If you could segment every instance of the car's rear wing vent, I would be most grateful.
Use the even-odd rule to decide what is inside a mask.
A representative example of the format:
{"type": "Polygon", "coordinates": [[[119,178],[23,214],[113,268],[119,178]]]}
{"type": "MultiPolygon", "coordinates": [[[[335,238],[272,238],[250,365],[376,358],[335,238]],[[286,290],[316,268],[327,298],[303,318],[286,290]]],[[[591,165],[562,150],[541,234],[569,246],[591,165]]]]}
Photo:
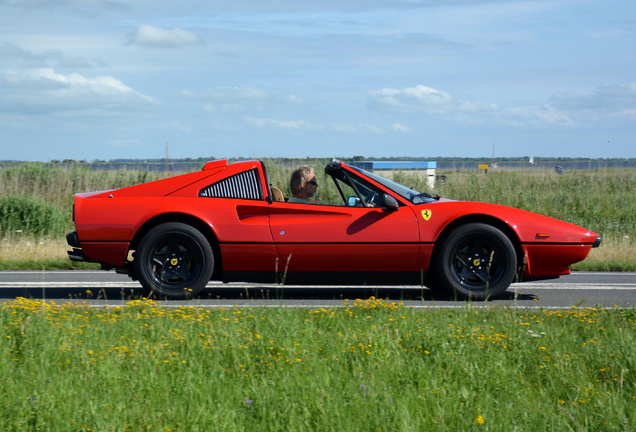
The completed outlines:
{"type": "Polygon", "coordinates": [[[234,175],[204,188],[199,192],[199,196],[203,197],[220,198],[232,198],[256,200],[263,200],[263,195],[257,168],[234,175]]]}

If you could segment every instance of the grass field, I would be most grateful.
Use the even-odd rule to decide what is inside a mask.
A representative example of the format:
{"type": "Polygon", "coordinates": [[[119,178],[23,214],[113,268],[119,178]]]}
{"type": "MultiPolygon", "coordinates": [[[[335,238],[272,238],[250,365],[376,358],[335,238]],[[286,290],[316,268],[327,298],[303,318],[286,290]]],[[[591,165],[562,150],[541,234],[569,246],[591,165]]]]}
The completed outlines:
{"type": "Polygon", "coordinates": [[[416,310],[373,298],[347,303],[346,307],[327,309],[243,309],[161,308],[148,300],[132,301],[128,306],[98,309],[69,304],[59,306],[20,298],[0,306],[0,320],[3,330],[0,342],[0,423],[5,431],[338,431],[636,431],[636,310],[579,309],[543,311],[469,307],[453,310],[416,310]]]}
{"type": "MultiPolygon", "coordinates": [[[[56,304],[19,298],[0,305],[0,424],[2,431],[251,431],[543,431],[635,431],[636,423],[636,309],[520,310],[500,307],[420,310],[373,298],[346,302],[332,309],[159,307],[152,300],[135,300],[124,306],[97,309],[76,303],[56,304]]],[[[636,270],[636,174],[628,170],[575,171],[559,175],[546,171],[501,171],[488,173],[446,172],[450,181],[433,192],[452,198],[494,202],[535,211],[585,226],[604,235],[604,243],[574,269],[587,270],[636,270]]],[[[95,173],[81,166],[49,169],[32,163],[0,170],[0,269],[35,269],[78,268],[66,258],[65,232],[72,230],[70,215],[73,193],[109,189],[161,178],[165,174],[124,171],[95,173]]],[[[267,166],[273,184],[285,185],[291,169],[274,165],[267,166]]],[[[403,177],[400,181],[425,191],[419,179],[403,177]]],[[[329,200],[329,190],[322,187],[320,199],[329,200]]]]}
{"type": "MultiPolygon", "coordinates": [[[[592,251],[589,258],[574,267],[579,270],[636,271],[636,171],[628,169],[608,169],[581,171],[566,171],[560,176],[549,170],[524,169],[520,170],[502,169],[498,171],[491,170],[487,175],[480,172],[460,171],[444,172],[449,180],[447,184],[437,186],[433,192],[452,199],[491,202],[515,207],[547,215],[583,226],[602,235],[605,240],[601,248],[592,251]]],[[[40,164],[26,163],[0,169],[0,269],[36,269],[71,268],[76,265],[67,261],[64,235],[73,229],[71,218],[72,198],[75,193],[118,188],[175,175],[170,173],[135,171],[93,171],[81,164],[59,167],[47,167],[40,164]]],[[[286,188],[293,167],[266,161],[271,184],[286,188]]],[[[421,179],[399,173],[395,180],[422,191],[429,189],[421,179]]],[[[317,200],[332,201],[335,190],[329,188],[324,174],[319,174],[320,186],[317,200]]],[[[317,167],[323,166],[326,160],[308,160],[297,163],[307,162],[317,167]]]]}

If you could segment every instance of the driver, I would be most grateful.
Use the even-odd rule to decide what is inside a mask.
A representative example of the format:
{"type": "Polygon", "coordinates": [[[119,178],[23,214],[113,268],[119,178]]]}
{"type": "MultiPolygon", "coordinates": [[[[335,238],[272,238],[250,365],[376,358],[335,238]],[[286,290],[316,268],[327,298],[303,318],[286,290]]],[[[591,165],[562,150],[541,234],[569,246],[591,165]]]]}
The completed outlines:
{"type": "Polygon", "coordinates": [[[318,185],[316,179],[314,169],[307,165],[301,166],[293,172],[290,181],[290,187],[292,195],[287,202],[294,203],[309,203],[308,199],[314,196],[317,190],[318,185]]]}

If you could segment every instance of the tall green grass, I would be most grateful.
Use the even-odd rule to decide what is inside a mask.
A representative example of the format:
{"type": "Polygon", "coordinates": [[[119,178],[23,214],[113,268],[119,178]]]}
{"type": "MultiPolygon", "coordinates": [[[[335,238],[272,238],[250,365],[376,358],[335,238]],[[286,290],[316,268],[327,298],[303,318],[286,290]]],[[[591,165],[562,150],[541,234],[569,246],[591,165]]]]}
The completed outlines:
{"type": "Polygon", "coordinates": [[[56,167],[35,163],[23,163],[0,169],[0,233],[5,236],[12,232],[20,231],[24,237],[60,236],[72,228],[71,212],[74,193],[115,189],[164,178],[168,174],[143,171],[94,171],[82,164],[73,164],[56,167]]]}
{"type": "Polygon", "coordinates": [[[487,175],[479,173],[457,172],[448,174],[449,182],[437,188],[436,193],[455,199],[492,202],[527,210],[564,220],[579,225],[606,236],[635,238],[636,232],[636,171],[628,169],[618,170],[609,169],[592,171],[566,171],[559,176],[552,171],[490,171],[487,175]]]}
{"type": "Polygon", "coordinates": [[[10,196],[0,196],[0,235],[5,236],[9,235],[13,232],[25,232],[34,237],[42,237],[48,235],[63,235],[63,228],[67,226],[67,221],[62,210],[40,199],[34,197],[22,196],[23,197],[8,195],[10,196]]]}
{"type": "MultiPolygon", "coordinates": [[[[561,219],[587,228],[600,234],[614,244],[626,244],[626,252],[619,256],[631,256],[636,235],[636,171],[629,169],[571,170],[559,175],[550,170],[539,169],[491,170],[487,174],[462,170],[439,173],[447,176],[449,181],[430,190],[424,179],[402,173],[395,174],[396,181],[421,191],[429,191],[452,199],[490,202],[520,208],[561,219]]],[[[159,179],[178,174],[141,171],[94,171],[82,164],[74,164],[57,167],[34,163],[23,163],[0,169],[0,234],[11,242],[17,239],[63,238],[64,233],[72,230],[71,212],[73,195],[79,192],[114,189],[159,179]]],[[[331,202],[339,199],[336,190],[322,170],[328,159],[286,160],[265,160],[271,185],[282,189],[289,197],[289,178],[294,168],[301,164],[308,163],[316,168],[319,185],[316,201],[331,202]]],[[[611,258],[614,262],[610,268],[625,268],[620,259],[611,258]]]]}
{"type": "Polygon", "coordinates": [[[163,308],[150,301],[135,301],[122,308],[96,309],[69,304],[60,306],[22,299],[1,306],[0,371],[0,423],[6,431],[261,431],[498,431],[636,431],[636,311],[628,310],[573,309],[560,311],[539,311],[491,308],[436,309],[416,310],[373,298],[349,303],[347,307],[323,309],[252,308],[246,309],[163,308]]]}

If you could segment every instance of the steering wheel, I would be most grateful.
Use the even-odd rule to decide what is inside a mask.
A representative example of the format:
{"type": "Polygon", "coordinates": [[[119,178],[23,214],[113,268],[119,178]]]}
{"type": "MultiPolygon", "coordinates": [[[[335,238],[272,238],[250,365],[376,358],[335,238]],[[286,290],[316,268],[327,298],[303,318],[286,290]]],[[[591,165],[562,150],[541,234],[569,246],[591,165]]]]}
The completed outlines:
{"type": "Polygon", "coordinates": [[[377,192],[376,191],[372,191],[370,195],[365,199],[367,206],[377,206],[377,204],[376,200],[377,200],[379,196],[377,192]]]}

